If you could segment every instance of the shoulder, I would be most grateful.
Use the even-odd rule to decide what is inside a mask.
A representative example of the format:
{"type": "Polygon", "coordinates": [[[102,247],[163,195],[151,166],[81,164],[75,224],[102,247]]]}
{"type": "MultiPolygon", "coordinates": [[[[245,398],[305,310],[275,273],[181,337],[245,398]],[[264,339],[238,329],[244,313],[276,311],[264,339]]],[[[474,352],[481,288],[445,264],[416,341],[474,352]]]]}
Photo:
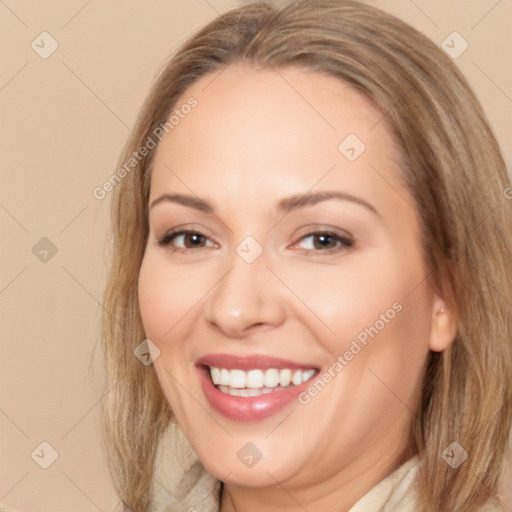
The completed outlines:
{"type": "Polygon", "coordinates": [[[220,482],[205,470],[194,451],[182,433],[181,429],[172,423],[160,441],[156,461],[152,492],[153,502],[152,512],[218,512],[220,501],[220,482]]]}
{"type": "MultiPolygon", "coordinates": [[[[419,503],[416,482],[416,476],[418,472],[420,461],[418,457],[416,456],[405,463],[399,468],[380,482],[372,489],[351,508],[349,512],[394,512],[398,510],[401,512],[417,512],[419,509],[419,503]]],[[[510,509],[500,500],[490,500],[479,512],[509,512],[510,509]]]]}
{"type": "MultiPolygon", "coordinates": [[[[204,469],[197,456],[179,428],[173,423],[160,441],[156,462],[155,474],[153,480],[153,507],[150,512],[219,512],[221,483],[204,469]]],[[[417,456],[410,459],[380,482],[356,503],[349,512],[414,512],[419,511],[416,478],[421,460],[417,456]]],[[[480,512],[509,512],[506,506],[496,500],[483,507],[480,512]]],[[[5,509],[5,512],[16,512],[18,511],[5,509]]]]}
{"type": "Polygon", "coordinates": [[[417,505],[417,497],[415,481],[419,466],[419,461],[418,457],[414,457],[406,462],[391,474],[382,480],[353,506],[349,512],[390,512],[398,510],[401,512],[414,512],[418,510],[417,505]]]}

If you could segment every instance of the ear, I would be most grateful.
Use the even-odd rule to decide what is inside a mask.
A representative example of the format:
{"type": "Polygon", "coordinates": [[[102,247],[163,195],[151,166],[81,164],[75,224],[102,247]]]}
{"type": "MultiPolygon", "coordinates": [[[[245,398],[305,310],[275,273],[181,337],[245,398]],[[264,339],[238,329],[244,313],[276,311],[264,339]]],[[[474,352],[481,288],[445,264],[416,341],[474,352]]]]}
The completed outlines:
{"type": "Polygon", "coordinates": [[[457,329],[457,322],[456,315],[452,308],[440,297],[436,295],[433,303],[431,329],[429,340],[429,349],[436,352],[441,352],[447,348],[453,341],[456,335],[457,329]]]}

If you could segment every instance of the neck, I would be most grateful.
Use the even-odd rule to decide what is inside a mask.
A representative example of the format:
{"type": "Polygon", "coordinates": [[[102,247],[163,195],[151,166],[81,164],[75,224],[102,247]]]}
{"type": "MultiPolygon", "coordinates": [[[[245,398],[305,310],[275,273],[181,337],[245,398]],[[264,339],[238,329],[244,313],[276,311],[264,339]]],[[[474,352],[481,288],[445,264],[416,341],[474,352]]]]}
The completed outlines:
{"type": "Polygon", "coordinates": [[[308,512],[324,512],[334,510],[338,512],[349,512],[353,505],[377,484],[396,469],[414,454],[408,453],[398,460],[376,461],[363,467],[360,460],[355,461],[341,472],[327,479],[308,487],[300,486],[293,487],[287,483],[276,482],[275,486],[263,488],[255,488],[238,486],[233,484],[222,484],[220,512],[260,512],[280,510],[282,512],[292,512],[308,510],[308,512]]]}

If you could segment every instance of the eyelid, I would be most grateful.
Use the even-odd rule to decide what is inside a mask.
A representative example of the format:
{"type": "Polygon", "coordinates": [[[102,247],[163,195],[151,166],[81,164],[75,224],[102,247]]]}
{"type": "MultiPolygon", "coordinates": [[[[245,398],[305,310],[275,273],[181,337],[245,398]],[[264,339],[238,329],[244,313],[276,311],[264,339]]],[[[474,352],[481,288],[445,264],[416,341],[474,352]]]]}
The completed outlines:
{"type": "MultiPolygon", "coordinates": [[[[346,231],[328,226],[306,226],[301,229],[302,233],[297,235],[294,242],[287,247],[296,250],[301,250],[306,252],[327,253],[338,252],[345,249],[349,249],[355,245],[355,237],[346,231]],[[337,239],[340,243],[339,247],[322,249],[302,249],[296,246],[302,241],[311,236],[327,235],[337,239]]],[[[185,235],[198,235],[205,238],[207,243],[212,242],[211,246],[201,246],[194,248],[172,247],[173,252],[182,252],[197,251],[214,246],[219,247],[219,245],[211,236],[203,231],[210,231],[206,229],[202,230],[186,225],[181,225],[167,231],[161,236],[157,238],[157,245],[164,247],[169,247],[178,236],[185,235]]]]}
{"type": "Polygon", "coordinates": [[[319,234],[331,234],[347,240],[355,241],[355,237],[349,232],[345,230],[331,226],[325,225],[316,225],[312,226],[307,226],[300,229],[295,237],[297,241],[302,239],[310,235],[319,234]]]}
{"type": "Polygon", "coordinates": [[[303,228],[304,233],[299,235],[295,242],[291,244],[290,248],[296,248],[295,250],[300,250],[308,252],[327,253],[337,252],[344,249],[349,249],[355,245],[355,237],[346,231],[331,227],[324,226],[316,227],[303,228]],[[324,250],[306,249],[297,248],[298,243],[311,236],[318,236],[324,234],[334,237],[340,241],[342,247],[328,248],[324,250]]]}
{"type": "MultiPolygon", "coordinates": [[[[164,234],[158,237],[156,242],[158,246],[165,247],[169,247],[172,243],[178,236],[185,235],[198,235],[203,237],[214,244],[214,245],[218,246],[218,243],[213,240],[211,236],[204,232],[199,229],[184,225],[186,226],[182,226],[178,226],[165,232],[164,234]]],[[[176,251],[189,251],[193,249],[189,249],[191,248],[174,247],[173,250],[176,251]]],[[[193,250],[204,249],[208,247],[198,247],[193,250]]]]}

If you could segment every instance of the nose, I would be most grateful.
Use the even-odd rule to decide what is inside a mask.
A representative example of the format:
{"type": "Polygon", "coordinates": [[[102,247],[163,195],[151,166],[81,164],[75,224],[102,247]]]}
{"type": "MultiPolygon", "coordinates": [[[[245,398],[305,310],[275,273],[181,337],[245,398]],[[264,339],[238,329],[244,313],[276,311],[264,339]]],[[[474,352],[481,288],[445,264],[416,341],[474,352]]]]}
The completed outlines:
{"type": "Polygon", "coordinates": [[[263,254],[254,263],[247,263],[235,253],[230,269],[207,296],[204,311],[208,323],[224,335],[231,338],[241,338],[257,331],[280,326],[286,319],[286,301],[281,284],[267,268],[263,254]]]}

